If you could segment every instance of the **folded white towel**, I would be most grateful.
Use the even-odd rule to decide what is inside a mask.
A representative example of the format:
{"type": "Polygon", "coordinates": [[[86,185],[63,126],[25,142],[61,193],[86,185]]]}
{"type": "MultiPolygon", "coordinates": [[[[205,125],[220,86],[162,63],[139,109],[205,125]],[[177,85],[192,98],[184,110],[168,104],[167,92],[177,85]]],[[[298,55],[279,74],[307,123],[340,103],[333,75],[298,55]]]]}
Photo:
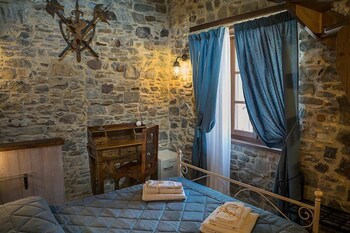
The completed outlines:
{"type": "MultiPolygon", "coordinates": [[[[183,189],[182,190],[181,188],[182,192],[181,194],[148,194],[144,191],[143,190],[142,199],[144,201],[153,201],[170,200],[182,200],[186,199],[186,197],[185,193],[183,189]]],[[[145,189],[145,184],[144,187],[145,189]]]]}
{"type": "Polygon", "coordinates": [[[245,217],[240,229],[235,229],[227,230],[229,229],[224,229],[220,227],[212,225],[209,221],[211,216],[208,217],[202,224],[200,228],[200,231],[204,233],[251,233],[251,232],[254,227],[259,215],[255,213],[249,213],[249,214],[246,218],[245,217]]]}
{"type": "Polygon", "coordinates": [[[220,208],[216,208],[218,209],[213,212],[213,217],[209,219],[209,221],[212,225],[220,227],[226,229],[230,230],[234,229],[239,230],[244,221],[244,220],[251,212],[251,208],[249,207],[244,207],[244,209],[241,215],[241,217],[237,218],[236,221],[226,221],[219,218],[218,217],[220,213],[220,208]]]}
{"type": "Polygon", "coordinates": [[[144,189],[143,191],[147,194],[182,194],[183,190],[182,188],[180,189],[169,189],[161,188],[157,189],[153,188],[149,188],[145,185],[144,184],[144,189]]]}
{"type": "Polygon", "coordinates": [[[169,181],[163,181],[153,180],[149,180],[144,184],[146,184],[148,188],[152,189],[180,189],[182,188],[182,184],[181,182],[169,181]]]}

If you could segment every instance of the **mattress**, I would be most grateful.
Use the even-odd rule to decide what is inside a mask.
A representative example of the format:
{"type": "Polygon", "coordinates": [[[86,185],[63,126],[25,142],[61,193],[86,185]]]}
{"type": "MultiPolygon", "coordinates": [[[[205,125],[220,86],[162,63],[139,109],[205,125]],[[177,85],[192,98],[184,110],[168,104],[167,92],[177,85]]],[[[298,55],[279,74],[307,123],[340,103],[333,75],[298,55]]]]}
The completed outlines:
{"type": "MultiPolygon", "coordinates": [[[[107,193],[69,202],[60,206],[50,206],[51,210],[58,223],[62,226],[64,232],[70,233],[91,232],[95,233],[104,232],[130,233],[145,232],[198,232],[201,224],[217,207],[227,201],[231,201],[235,199],[198,184],[182,178],[176,178],[175,180],[182,182],[187,198],[182,201],[164,201],[146,202],[142,201],[142,185],[137,185],[123,189],[114,191],[107,193]]],[[[256,224],[252,232],[257,233],[273,233],[277,232],[290,233],[300,233],[307,232],[304,228],[268,212],[252,206],[254,212],[260,215],[256,224]]]]}

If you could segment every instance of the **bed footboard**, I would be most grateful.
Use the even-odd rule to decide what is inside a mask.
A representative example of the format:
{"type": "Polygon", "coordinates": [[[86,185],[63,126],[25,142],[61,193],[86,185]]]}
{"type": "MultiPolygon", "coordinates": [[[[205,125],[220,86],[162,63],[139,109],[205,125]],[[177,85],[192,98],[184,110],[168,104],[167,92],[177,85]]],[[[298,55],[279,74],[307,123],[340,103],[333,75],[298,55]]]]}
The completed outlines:
{"type": "Polygon", "coordinates": [[[188,173],[189,168],[199,171],[205,174],[204,176],[197,178],[191,181],[195,181],[206,177],[213,176],[219,179],[224,182],[225,181],[239,186],[243,188],[237,192],[234,197],[245,191],[251,191],[256,193],[266,200],[269,204],[285,218],[291,221],[272,201],[267,198],[270,197],[275,199],[284,201],[298,206],[298,214],[301,219],[306,221],[310,221],[310,224],[301,227],[310,228],[312,225],[312,233],[319,233],[319,226],[321,206],[321,199],[323,195],[322,190],[318,189],[314,192],[315,198],[314,205],[310,205],[302,202],[279,195],[272,192],[261,189],[248,184],[243,183],[215,173],[206,170],[195,166],[183,161],[183,155],[182,151],[178,149],[178,172],[179,176],[184,177],[184,175],[188,173]]]}

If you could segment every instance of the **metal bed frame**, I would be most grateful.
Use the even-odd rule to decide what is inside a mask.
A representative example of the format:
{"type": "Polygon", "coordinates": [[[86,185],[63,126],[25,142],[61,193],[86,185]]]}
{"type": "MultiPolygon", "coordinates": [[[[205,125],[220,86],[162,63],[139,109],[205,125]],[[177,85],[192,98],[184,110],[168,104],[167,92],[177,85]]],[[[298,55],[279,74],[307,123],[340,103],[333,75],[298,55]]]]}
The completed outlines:
{"type": "Polygon", "coordinates": [[[290,221],[292,221],[267,197],[273,198],[276,200],[281,200],[293,204],[298,207],[298,215],[302,220],[306,221],[310,221],[310,224],[301,227],[308,228],[312,227],[312,233],[319,233],[319,227],[321,207],[321,200],[323,193],[319,188],[314,192],[315,198],[314,205],[312,205],[305,203],[292,199],[258,188],[248,184],[243,183],[215,173],[202,169],[190,164],[183,161],[183,155],[182,151],[178,148],[178,173],[180,177],[184,177],[184,175],[188,173],[189,168],[193,169],[206,174],[206,175],[200,177],[192,180],[192,181],[196,181],[208,177],[213,176],[217,178],[223,182],[226,181],[232,184],[242,187],[243,188],[234,194],[235,199],[241,192],[247,191],[251,191],[258,194],[270,204],[280,214],[285,218],[290,221]]]}

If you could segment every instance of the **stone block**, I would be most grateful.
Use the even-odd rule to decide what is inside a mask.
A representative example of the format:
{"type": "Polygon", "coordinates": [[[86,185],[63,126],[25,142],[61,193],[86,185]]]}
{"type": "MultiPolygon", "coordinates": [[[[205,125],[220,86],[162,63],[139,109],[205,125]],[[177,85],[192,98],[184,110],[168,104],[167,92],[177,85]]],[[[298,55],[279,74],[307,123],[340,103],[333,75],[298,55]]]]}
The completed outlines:
{"type": "Polygon", "coordinates": [[[126,67],[126,71],[124,73],[124,77],[128,79],[136,79],[140,77],[140,73],[138,69],[138,68],[133,65],[129,66],[126,67]]]}
{"type": "Polygon", "coordinates": [[[349,146],[342,148],[341,153],[346,155],[350,155],[350,146],[349,146]]]}
{"type": "Polygon", "coordinates": [[[87,63],[88,67],[94,70],[101,70],[102,64],[101,60],[93,59],[94,60],[89,60],[87,63]]]}
{"type": "Polygon", "coordinates": [[[316,114],[316,119],[318,122],[322,122],[326,121],[326,116],[323,114],[318,114],[317,116],[316,114]]]}
{"type": "Polygon", "coordinates": [[[323,105],[324,103],[324,101],[323,100],[318,98],[310,97],[301,96],[299,99],[301,101],[299,102],[303,104],[318,105],[323,105]]]}
{"type": "Polygon", "coordinates": [[[134,6],[134,10],[138,12],[149,12],[154,11],[155,7],[154,9],[154,6],[149,5],[140,3],[135,3],[134,6]]]}
{"type": "Polygon", "coordinates": [[[312,96],[315,92],[315,86],[313,84],[305,83],[303,84],[301,84],[299,88],[300,88],[300,95],[312,94],[312,96]]]}
{"type": "Polygon", "coordinates": [[[102,93],[104,94],[108,94],[112,92],[114,87],[113,84],[103,84],[101,88],[102,93]]]}
{"type": "Polygon", "coordinates": [[[248,150],[244,150],[244,152],[243,153],[248,156],[253,158],[257,157],[257,154],[252,152],[248,150]]]}
{"type": "Polygon", "coordinates": [[[137,12],[132,12],[132,17],[134,22],[138,24],[144,24],[146,23],[145,18],[146,17],[142,14],[136,13],[137,12]]]}
{"type": "Polygon", "coordinates": [[[15,82],[10,82],[8,83],[9,89],[10,90],[13,92],[24,93],[28,93],[32,89],[31,85],[26,83],[22,81],[13,81],[15,82]]]}
{"type": "Polygon", "coordinates": [[[339,119],[339,123],[345,125],[350,125],[350,104],[346,96],[342,96],[342,97],[337,98],[337,101],[339,105],[340,116],[339,119]]]}
{"type": "Polygon", "coordinates": [[[341,175],[345,177],[349,180],[350,180],[350,160],[345,158],[342,158],[342,159],[339,165],[338,164],[338,168],[334,171],[341,175]]]}
{"type": "Polygon", "coordinates": [[[335,148],[326,146],[324,152],[324,159],[329,160],[334,160],[336,158],[337,150],[339,149],[335,148]]]}
{"type": "Polygon", "coordinates": [[[145,16],[145,20],[148,22],[151,22],[156,21],[156,18],[153,16],[145,16]]]}
{"type": "Polygon", "coordinates": [[[307,186],[311,186],[309,187],[317,188],[319,184],[318,180],[318,176],[316,172],[309,170],[304,171],[304,170],[302,171],[304,178],[306,187],[307,186]]]}
{"type": "Polygon", "coordinates": [[[160,33],[160,36],[163,37],[168,37],[169,33],[169,30],[165,29],[162,29],[160,33]]]}
{"type": "Polygon", "coordinates": [[[181,123],[181,128],[187,128],[188,124],[188,120],[186,118],[182,118],[181,123]]]}
{"type": "Polygon", "coordinates": [[[74,114],[68,114],[70,115],[66,115],[62,117],[61,117],[59,121],[66,124],[74,124],[77,119],[77,116],[74,114]]]}
{"type": "Polygon", "coordinates": [[[49,86],[47,85],[40,85],[36,87],[35,88],[35,93],[44,93],[49,92],[49,86]]]}
{"type": "Polygon", "coordinates": [[[31,68],[32,66],[31,62],[30,61],[26,59],[21,58],[19,59],[11,59],[6,61],[5,63],[6,65],[11,67],[14,68],[31,68]]]}
{"type": "Polygon", "coordinates": [[[140,38],[144,38],[148,39],[152,38],[151,31],[149,27],[137,27],[136,30],[136,36],[140,38]]]}
{"type": "Polygon", "coordinates": [[[179,108],[177,107],[170,107],[169,110],[169,115],[176,116],[180,115],[179,114],[179,108]]]}
{"type": "Polygon", "coordinates": [[[14,79],[16,76],[16,69],[10,68],[3,68],[0,72],[0,79],[14,79]]]}
{"type": "Polygon", "coordinates": [[[125,92],[124,95],[124,103],[138,103],[140,99],[140,93],[138,92],[125,92]]]}
{"type": "Polygon", "coordinates": [[[350,146],[350,131],[341,130],[338,134],[336,139],[341,143],[345,145],[346,146],[350,146]]]}
{"type": "Polygon", "coordinates": [[[10,98],[10,95],[6,93],[0,93],[0,102],[2,102],[2,103],[6,101],[10,98]]]}
{"type": "Polygon", "coordinates": [[[163,131],[159,132],[159,139],[162,140],[168,140],[168,136],[167,132],[163,131]]]}
{"type": "Polygon", "coordinates": [[[76,75],[76,72],[70,64],[65,62],[56,62],[52,64],[50,75],[53,76],[72,76],[76,75]]]}
{"type": "Polygon", "coordinates": [[[104,106],[96,105],[91,105],[93,106],[88,106],[87,112],[88,114],[93,116],[96,115],[103,115],[107,113],[106,108],[104,106]]]}
{"type": "Polygon", "coordinates": [[[162,13],[166,13],[167,11],[166,5],[162,4],[163,5],[157,4],[155,10],[157,12],[162,13]]]}
{"type": "Polygon", "coordinates": [[[61,78],[53,77],[48,80],[49,86],[49,87],[53,89],[66,90],[68,87],[68,80],[61,78]]]}
{"type": "Polygon", "coordinates": [[[249,162],[249,157],[243,154],[238,154],[238,159],[241,161],[245,162],[249,162]]]}
{"type": "Polygon", "coordinates": [[[257,157],[254,164],[254,170],[255,170],[260,173],[264,174],[268,174],[269,173],[269,169],[270,165],[269,161],[261,158],[257,157]]]}
{"type": "Polygon", "coordinates": [[[318,164],[314,166],[315,170],[320,172],[323,173],[327,172],[329,170],[329,166],[326,164],[318,163],[318,164]]]}

